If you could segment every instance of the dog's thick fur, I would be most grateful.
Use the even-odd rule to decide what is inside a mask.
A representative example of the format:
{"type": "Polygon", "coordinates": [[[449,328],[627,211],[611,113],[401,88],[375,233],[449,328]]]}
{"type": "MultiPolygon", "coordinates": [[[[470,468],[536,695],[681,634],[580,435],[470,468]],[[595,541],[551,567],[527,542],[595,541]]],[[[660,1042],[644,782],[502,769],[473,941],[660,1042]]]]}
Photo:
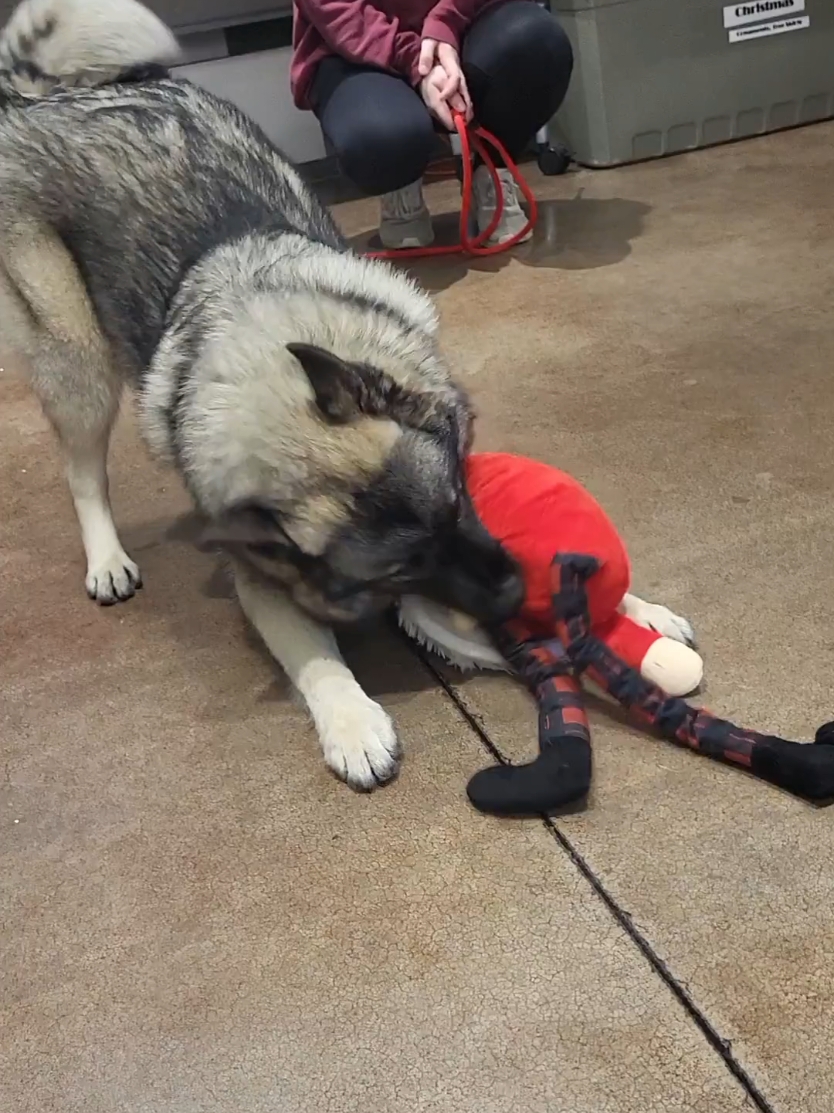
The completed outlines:
{"type": "Polygon", "coordinates": [[[25,368],[62,443],[87,559],[86,590],[101,604],[127,599],[140,584],[139,570],[121,546],[110,512],[106,466],[109,435],[125,382],[138,391],[144,432],[152,450],[174,463],[210,524],[209,541],[230,553],[242,608],[308,701],[330,766],[355,787],[368,788],[393,776],[399,756],[395,733],[385,713],[363,693],[339,656],[329,624],[361,617],[407,590],[421,590],[489,622],[506,617],[520,602],[521,582],[508,557],[480,528],[465,492],[460,469],[472,422],[467,400],[451,381],[438,348],[436,313],[428,297],[393,268],[355,256],[294,168],[236,108],[184,81],[172,79],[164,68],[178,57],[175,38],[154,15],[134,0],[27,0],[13,15],[0,40],[0,356],[25,368]]]}

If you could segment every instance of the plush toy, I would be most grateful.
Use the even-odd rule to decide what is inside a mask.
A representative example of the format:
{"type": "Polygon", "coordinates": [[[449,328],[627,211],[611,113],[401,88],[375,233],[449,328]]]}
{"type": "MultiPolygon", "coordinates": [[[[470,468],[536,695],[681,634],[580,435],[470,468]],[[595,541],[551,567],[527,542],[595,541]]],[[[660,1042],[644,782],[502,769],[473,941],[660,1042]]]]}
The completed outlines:
{"type": "Polygon", "coordinates": [[[481,811],[501,815],[556,815],[583,808],[588,798],[592,768],[590,736],[579,679],[583,674],[664,737],[714,759],[732,764],[816,804],[834,800],[834,723],[819,729],[815,744],[807,745],[742,729],[682,700],[699,685],[704,667],[694,648],[640,624],[630,616],[630,566],[624,544],[603,509],[575,479],[544,464],[511,455],[487,453],[469,456],[466,482],[481,521],[518,561],[525,579],[526,596],[518,617],[500,629],[482,631],[465,617],[417,597],[407,597],[400,605],[400,619],[407,632],[461,667],[510,668],[526,682],[539,704],[539,757],[526,766],[499,765],[476,774],[467,788],[471,802],[481,811]]]}
{"type": "MultiPolygon", "coordinates": [[[[676,640],[634,620],[629,611],[630,565],[626,549],[612,522],[591,495],[571,476],[541,463],[504,454],[487,453],[470,456],[467,468],[467,484],[476,509],[485,527],[503,542],[522,567],[527,589],[520,617],[533,636],[546,637],[552,632],[551,565],[555,551],[578,553],[594,558],[600,568],[586,585],[593,634],[646,679],[671,695],[688,695],[697,689],[703,677],[703,661],[687,641],[692,635],[687,623],[676,640]]],[[[413,596],[403,600],[399,614],[409,634],[439,650],[446,659],[462,668],[507,669],[508,663],[491,638],[468,617],[413,596]]]]}

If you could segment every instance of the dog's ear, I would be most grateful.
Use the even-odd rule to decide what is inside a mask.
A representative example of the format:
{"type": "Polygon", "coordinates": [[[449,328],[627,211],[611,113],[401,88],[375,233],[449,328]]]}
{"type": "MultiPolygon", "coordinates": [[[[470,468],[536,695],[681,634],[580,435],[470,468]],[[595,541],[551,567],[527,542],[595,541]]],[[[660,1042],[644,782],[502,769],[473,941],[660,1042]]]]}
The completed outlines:
{"type": "Polygon", "coordinates": [[[336,424],[345,424],[356,418],[362,412],[367,393],[367,386],[358,367],[317,346],[301,343],[289,343],[286,348],[301,364],[312,386],[317,406],[325,418],[336,424]]]}
{"type": "Polygon", "coordinates": [[[235,503],[225,509],[208,524],[197,543],[197,547],[202,551],[219,549],[232,550],[241,546],[264,545],[277,545],[290,548],[292,544],[283,528],[275,508],[256,500],[247,500],[235,503]]]}

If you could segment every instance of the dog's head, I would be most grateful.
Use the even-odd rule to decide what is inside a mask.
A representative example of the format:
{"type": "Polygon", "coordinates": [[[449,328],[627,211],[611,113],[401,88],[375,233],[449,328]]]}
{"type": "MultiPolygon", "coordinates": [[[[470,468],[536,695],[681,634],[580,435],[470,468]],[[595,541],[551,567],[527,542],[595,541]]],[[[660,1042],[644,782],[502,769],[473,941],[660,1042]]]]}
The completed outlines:
{"type": "Polygon", "coordinates": [[[435,390],[411,390],[376,368],[349,362],[312,345],[290,344],[289,350],[302,366],[313,389],[313,404],[326,432],[350,434],[383,446],[369,465],[355,467],[344,450],[311,451],[312,465],[304,483],[288,497],[283,491],[235,502],[213,520],[204,544],[224,548],[258,576],[289,591],[300,606],[321,620],[333,623],[357,621],[379,611],[401,595],[416,592],[463,611],[485,625],[503,622],[519,609],[524,587],[516,563],[481,525],[464,485],[463,459],[470,440],[472,417],[465,395],[444,383],[435,390]]]}

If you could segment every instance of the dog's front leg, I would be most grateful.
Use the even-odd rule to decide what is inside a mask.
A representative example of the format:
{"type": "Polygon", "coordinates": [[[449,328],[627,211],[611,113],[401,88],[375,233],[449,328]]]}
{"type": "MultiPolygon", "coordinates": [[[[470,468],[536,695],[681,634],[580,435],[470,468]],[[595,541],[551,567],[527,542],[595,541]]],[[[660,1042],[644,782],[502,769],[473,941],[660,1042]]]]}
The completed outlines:
{"type": "Polygon", "coordinates": [[[255,582],[239,566],[235,571],[236,590],[244,613],[305,700],[313,718],[328,766],[354,789],[367,792],[391,780],[397,773],[401,751],[393,724],[383,708],[366,695],[343,660],[332,631],[302,612],[286,594],[255,582]]]}

